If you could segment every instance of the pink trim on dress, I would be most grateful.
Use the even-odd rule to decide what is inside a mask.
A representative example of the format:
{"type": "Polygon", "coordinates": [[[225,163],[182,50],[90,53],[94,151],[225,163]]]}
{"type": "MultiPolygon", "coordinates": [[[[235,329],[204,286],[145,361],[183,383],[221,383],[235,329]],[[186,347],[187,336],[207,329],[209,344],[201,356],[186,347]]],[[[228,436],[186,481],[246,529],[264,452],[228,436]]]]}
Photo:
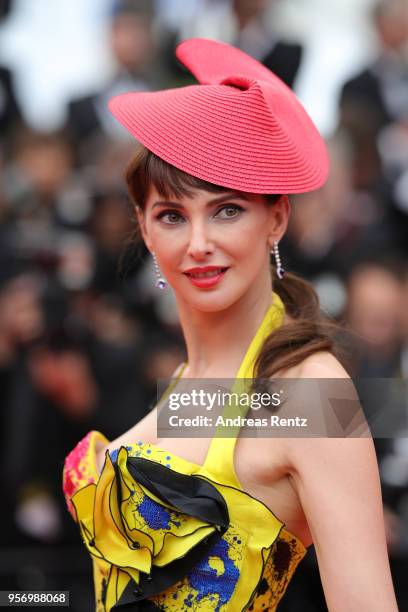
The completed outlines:
{"type": "Polygon", "coordinates": [[[91,473],[89,466],[90,464],[87,458],[92,438],[93,432],[92,430],[83,438],[67,456],[65,460],[63,474],[63,490],[69,511],[76,521],[76,516],[74,508],[71,502],[71,499],[78,489],[82,487],[95,482],[95,475],[91,473]]]}

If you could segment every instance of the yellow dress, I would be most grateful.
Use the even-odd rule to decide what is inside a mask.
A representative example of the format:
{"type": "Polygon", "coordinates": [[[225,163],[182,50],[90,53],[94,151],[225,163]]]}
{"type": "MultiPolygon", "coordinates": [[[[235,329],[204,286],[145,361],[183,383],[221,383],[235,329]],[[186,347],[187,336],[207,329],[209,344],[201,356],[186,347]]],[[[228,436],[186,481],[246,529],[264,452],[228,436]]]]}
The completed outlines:
{"type": "MultiPolygon", "coordinates": [[[[237,436],[227,438],[214,435],[203,466],[197,465],[153,444],[137,441],[107,454],[100,475],[96,465],[96,448],[99,441],[107,446],[108,440],[99,432],[91,431],[66,458],[63,477],[68,507],[79,527],[84,543],[92,557],[97,612],[116,610],[139,610],[239,612],[244,611],[275,610],[298,564],[307,552],[301,541],[285,529],[285,525],[267,506],[244,491],[235,473],[233,458],[237,436]]],[[[252,379],[254,360],[266,336],[283,321],[284,307],[278,295],[273,292],[273,302],[251,342],[239,369],[237,379],[252,379]]]]}

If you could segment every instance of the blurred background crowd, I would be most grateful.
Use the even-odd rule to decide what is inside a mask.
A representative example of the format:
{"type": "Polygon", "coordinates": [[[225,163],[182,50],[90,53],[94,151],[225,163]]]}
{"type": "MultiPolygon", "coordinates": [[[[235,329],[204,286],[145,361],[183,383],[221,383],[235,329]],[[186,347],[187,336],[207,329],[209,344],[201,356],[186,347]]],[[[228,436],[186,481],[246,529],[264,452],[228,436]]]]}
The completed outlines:
{"type": "MultiPolygon", "coordinates": [[[[194,35],[232,42],[264,63],[298,93],[326,137],[331,157],[331,179],[319,192],[294,197],[289,231],[282,242],[281,255],[285,268],[299,273],[314,284],[325,311],[354,332],[349,346],[351,371],[355,377],[408,378],[408,0],[362,0],[351,3],[287,0],[105,0],[98,5],[92,0],[78,2],[89,11],[71,30],[66,50],[54,51],[61,25],[55,8],[64,3],[29,0],[0,0],[0,139],[0,589],[70,589],[73,612],[92,609],[91,564],[61,497],[61,474],[64,457],[91,428],[101,430],[109,439],[118,436],[146,414],[156,399],[156,379],[169,376],[185,355],[171,292],[155,290],[153,266],[143,246],[134,243],[135,220],[124,188],[123,171],[136,145],[107,112],[108,98],[122,92],[191,84],[192,78],[178,65],[173,52],[178,41],[194,35]],[[14,63],[5,43],[21,35],[21,22],[29,33],[33,6],[51,14],[45,39],[33,40],[32,55],[41,57],[41,92],[51,89],[56,64],[60,73],[71,57],[79,59],[80,34],[92,20],[99,51],[92,68],[99,78],[85,79],[75,94],[59,94],[59,108],[39,104],[30,67],[30,48],[26,46],[26,63],[14,63]],[[347,18],[353,27],[337,37],[332,36],[347,18]],[[322,98],[330,109],[322,115],[322,98]]],[[[400,609],[408,609],[406,578],[408,563],[408,434],[402,430],[400,437],[376,440],[382,480],[388,545],[400,609]]],[[[280,610],[311,612],[325,610],[313,549],[290,586],[280,610]]]]}

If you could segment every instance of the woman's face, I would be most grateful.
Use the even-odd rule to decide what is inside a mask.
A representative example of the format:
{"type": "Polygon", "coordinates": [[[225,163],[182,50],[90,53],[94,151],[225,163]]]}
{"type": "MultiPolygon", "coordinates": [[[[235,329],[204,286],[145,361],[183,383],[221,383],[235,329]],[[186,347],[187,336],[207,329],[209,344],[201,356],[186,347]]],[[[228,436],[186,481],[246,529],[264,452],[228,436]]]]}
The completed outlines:
{"type": "Polygon", "coordinates": [[[274,204],[268,204],[262,195],[230,191],[215,194],[199,189],[193,191],[191,196],[166,200],[152,186],[143,213],[138,209],[138,216],[146,246],[155,254],[162,273],[174,290],[178,299],[201,311],[213,312],[227,308],[237,301],[249,290],[256,291],[260,288],[270,287],[269,252],[275,240],[279,241],[286,229],[289,213],[289,203],[287,197],[282,197],[274,204]]]}

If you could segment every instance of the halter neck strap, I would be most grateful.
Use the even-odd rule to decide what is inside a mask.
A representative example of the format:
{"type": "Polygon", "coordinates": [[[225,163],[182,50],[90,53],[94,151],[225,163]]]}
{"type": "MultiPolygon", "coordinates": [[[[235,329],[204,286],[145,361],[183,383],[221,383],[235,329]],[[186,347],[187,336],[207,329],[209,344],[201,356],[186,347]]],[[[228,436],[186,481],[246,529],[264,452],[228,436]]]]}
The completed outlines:
{"type": "MultiPolygon", "coordinates": [[[[218,426],[209,447],[206,459],[203,467],[206,472],[226,483],[237,488],[242,488],[235,473],[234,464],[234,451],[240,427],[228,428],[227,433],[228,437],[225,437],[225,428],[218,426]]],[[[264,342],[273,329],[278,328],[283,322],[285,310],[282,300],[277,293],[272,292],[272,303],[265,314],[261,323],[251,341],[239,368],[232,391],[242,392],[243,386],[239,383],[239,379],[252,379],[254,374],[254,363],[264,342]]],[[[222,415],[225,417],[237,415],[236,407],[227,405],[222,415]]]]}

